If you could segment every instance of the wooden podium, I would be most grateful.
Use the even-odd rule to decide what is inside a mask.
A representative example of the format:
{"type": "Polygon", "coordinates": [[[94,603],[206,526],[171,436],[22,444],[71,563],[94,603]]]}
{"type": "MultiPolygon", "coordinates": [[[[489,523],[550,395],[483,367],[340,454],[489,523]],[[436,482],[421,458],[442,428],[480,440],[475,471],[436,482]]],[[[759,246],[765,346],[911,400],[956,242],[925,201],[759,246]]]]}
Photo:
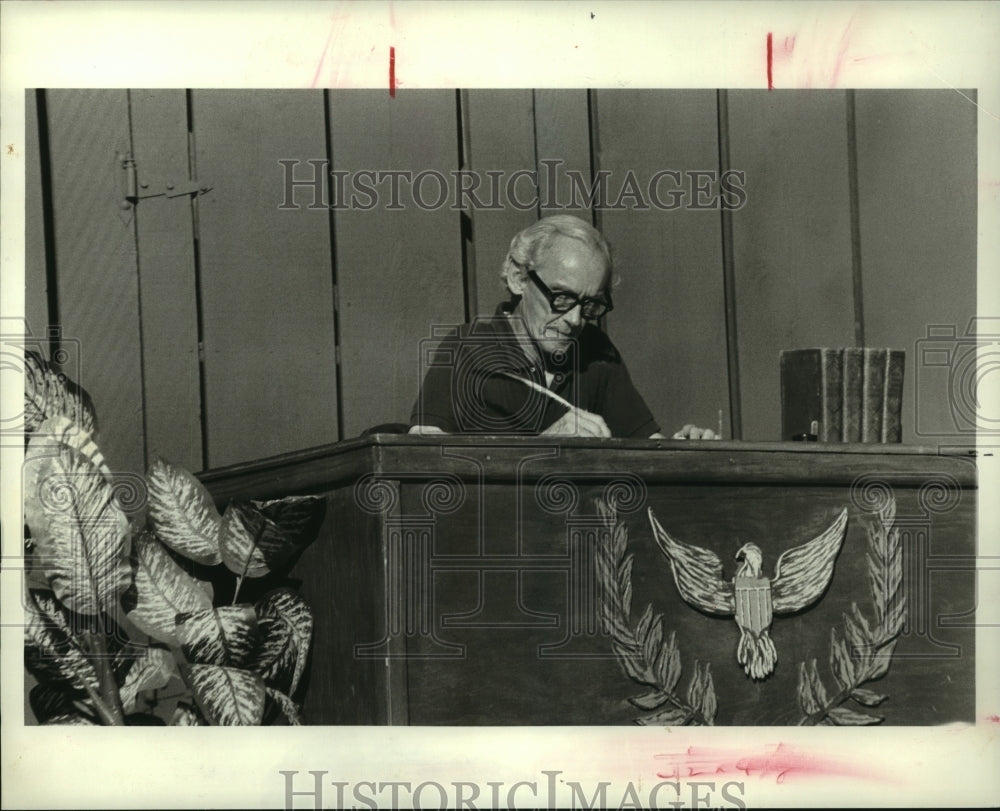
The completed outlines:
{"type": "Polygon", "coordinates": [[[599,621],[600,591],[594,564],[595,545],[607,541],[594,499],[613,498],[627,527],[633,563],[633,621],[649,604],[664,616],[664,636],[675,631],[685,692],[696,662],[709,662],[718,700],[717,725],[785,725],[799,722],[796,698],[799,663],[814,659],[828,684],[831,628],[840,627],[853,602],[872,615],[867,570],[868,530],[881,499],[895,498],[908,615],[887,676],[866,686],[889,697],[873,711],[895,725],[975,720],[976,470],[973,459],[907,446],[478,437],[376,435],[204,473],[202,478],[220,505],[234,497],[263,499],[296,494],[326,494],[328,511],[320,534],[293,571],[316,619],[304,714],[309,724],[516,725],[630,724],[643,713],[627,700],[648,690],[626,676],[599,621]],[[680,598],[667,560],[654,543],[647,507],[674,538],[715,551],[731,579],[739,546],[752,541],[764,551],[763,575],[773,577],[778,555],[817,536],[847,507],[846,535],[828,588],[816,604],[793,615],[775,616],[770,634],[779,655],[774,673],[764,681],[751,681],[735,661],[739,630],[733,618],[703,615],[680,598]]]}

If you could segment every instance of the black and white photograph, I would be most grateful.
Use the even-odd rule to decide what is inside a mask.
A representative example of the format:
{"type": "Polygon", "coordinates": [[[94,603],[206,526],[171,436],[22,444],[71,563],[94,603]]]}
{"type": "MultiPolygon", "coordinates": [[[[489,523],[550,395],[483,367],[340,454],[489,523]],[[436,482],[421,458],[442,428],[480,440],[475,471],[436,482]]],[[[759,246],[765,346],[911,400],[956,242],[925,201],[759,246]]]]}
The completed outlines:
{"type": "Polygon", "coordinates": [[[992,4],[889,4],[485,3],[249,3],[125,4],[5,3],[3,108],[3,755],[5,807],[797,807],[991,804],[997,792],[999,561],[994,506],[1000,304],[995,298],[1000,16],[992,4]],[[68,47],[49,62],[30,50],[46,33],[68,47]]]}

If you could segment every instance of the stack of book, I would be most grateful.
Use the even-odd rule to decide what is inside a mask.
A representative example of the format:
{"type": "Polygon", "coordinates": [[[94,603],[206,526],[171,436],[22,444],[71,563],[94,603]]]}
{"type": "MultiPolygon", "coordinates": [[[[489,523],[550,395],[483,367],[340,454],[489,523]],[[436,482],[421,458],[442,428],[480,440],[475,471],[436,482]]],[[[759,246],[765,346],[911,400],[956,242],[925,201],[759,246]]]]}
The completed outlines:
{"type": "Polygon", "coordinates": [[[814,437],[821,442],[897,443],[901,441],[901,410],[905,352],[901,350],[863,347],[842,348],[815,348],[780,351],[780,368],[782,415],[782,440],[814,437]]]}

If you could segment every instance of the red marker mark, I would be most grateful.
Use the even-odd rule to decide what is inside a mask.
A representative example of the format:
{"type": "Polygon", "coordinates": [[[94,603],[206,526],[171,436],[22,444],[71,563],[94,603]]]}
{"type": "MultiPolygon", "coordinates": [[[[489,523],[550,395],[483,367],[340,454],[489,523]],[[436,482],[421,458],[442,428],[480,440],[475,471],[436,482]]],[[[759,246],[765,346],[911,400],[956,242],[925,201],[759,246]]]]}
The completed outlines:
{"type": "Polygon", "coordinates": [[[1000,723],[1000,716],[995,714],[987,716],[986,720],[993,723],[1000,723]]]}
{"type": "Polygon", "coordinates": [[[843,777],[885,781],[885,776],[865,766],[853,762],[811,753],[803,749],[779,743],[756,753],[749,753],[743,750],[690,746],[683,752],[659,754],[654,757],[660,762],[655,773],[659,779],[679,779],[710,775],[728,775],[739,777],[773,778],[779,785],[793,778],[818,777],[843,777]]]}
{"type": "Polygon", "coordinates": [[[773,33],[768,31],[766,43],[766,62],[767,86],[769,91],[773,89],[773,75],[772,71],[773,55],[773,33]]]}
{"type": "Polygon", "coordinates": [[[390,46],[389,53],[389,91],[390,97],[394,98],[395,96],[396,85],[395,66],[395,50],[394,46],[390,46]]]}

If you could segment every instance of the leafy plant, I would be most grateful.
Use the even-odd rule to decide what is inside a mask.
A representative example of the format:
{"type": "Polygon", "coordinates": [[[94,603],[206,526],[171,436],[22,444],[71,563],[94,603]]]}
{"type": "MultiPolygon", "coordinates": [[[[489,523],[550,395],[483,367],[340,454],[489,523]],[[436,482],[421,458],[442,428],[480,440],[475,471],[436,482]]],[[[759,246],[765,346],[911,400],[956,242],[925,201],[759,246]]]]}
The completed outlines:
{"type": "Polygon", "coordinates": [[[325,501],[320,497],[292,497],[271,501],[233,501],[221,516],[204,486],[189,472],[157,458],[144,479],[149,504],[144,514],[129,514],[93,437],[98,423],[88,396],[36,354],[26,353],[24,504],[26,530],[25,665],[38,682],[28,694],[32,711],[42,724],[260,724],[281,720],[299,724],[299,697],[312,634],[313,613],[296,591],[286,586],[274,589],[249,602],[237,602],[247,580],[280,575],[315,536],[325,501]],[[234,578],[230,604],[218,604],[215,585],[234,578]],[[157,693],[170,685],[177,687],[166,719],[157,693]]]}
{"type": "Polygon", "coordinates": [[[682,671],[680,655],[673,632],[664,643],[662,615],[655,614],[649,604],[635,625],[631,620],[632,585],[631,578],[633,556],[627,553],[628,533],[625,523],[618,519],[615,510],[599,499],[597,507],[610,533],[610,544],[599,545],[596,560],[597,573],[602,586],[602,621],[613,638],[613,648],[625,673],[633,680],[654,689],[629,699],[634,706],[647,713],[635,722],[644,725],[712,725],[717,711],[717,699],[708,662],[702,666],[695,660],[694,672],[685,697],[681,697],[677,690],[682,671]]]}
{"type": "Polygon", "coordinates": [[[869,529],[868,578],[874,609],[874,623],[853,602],[851,614],[844,614],[843,630],[831,629],[829,664],[838,688],[831,695],[820,677],[815,659],[799,664],[798,701],[802,716],[799,725],[835,725],[856,726],[882,723],[882,717],[843,706],[852,700],[863,707],[875,707],[888,697],[860,686],[880,678],[888,672],[893,652],[906,619],[906,602],[902,590],[902,550],[898,530],[893,526],[895,518],[895,501],[890,497],[877,511],[869,529]]]}

